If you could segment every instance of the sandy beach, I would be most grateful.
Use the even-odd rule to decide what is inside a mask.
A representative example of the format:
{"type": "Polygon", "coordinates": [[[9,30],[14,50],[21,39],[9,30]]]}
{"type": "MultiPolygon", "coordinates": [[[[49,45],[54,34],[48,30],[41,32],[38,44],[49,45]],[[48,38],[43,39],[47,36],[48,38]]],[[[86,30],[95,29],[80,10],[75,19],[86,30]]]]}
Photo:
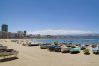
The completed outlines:
{"type": "Polygon", "coordinates": [[[4,46],[8,46],[8,48],[11,48],[19,51],[18,58],[10,61],[0,62],[0,66],[99,66],[99,55],[95,55],[91,53],[90,55],[84,55],[83,52],[82,52],[78,54],[61,53],[57,52],[50,52],[46,49],[40,49],[40,47],[38,46],[33,47],[23,46],[20,44],[15,43],[17,42],[11,42],[11,40],[7,40],[1,39],[0,42],[0,44],[3,44],[4,46]]]}

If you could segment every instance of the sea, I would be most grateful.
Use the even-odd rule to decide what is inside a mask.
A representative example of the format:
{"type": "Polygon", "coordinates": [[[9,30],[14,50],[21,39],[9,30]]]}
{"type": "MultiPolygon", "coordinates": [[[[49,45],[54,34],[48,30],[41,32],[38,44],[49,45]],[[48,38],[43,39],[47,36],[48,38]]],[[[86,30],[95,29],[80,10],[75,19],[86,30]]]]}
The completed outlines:
{"type": "Polygon", "coordinates": [[[69,44],[67,43],[78,44],[99,44],[99,39],[32,39],[33,42],[44,43],[51,43],[55,42],[62,43],[66,43],[69,44]]]}

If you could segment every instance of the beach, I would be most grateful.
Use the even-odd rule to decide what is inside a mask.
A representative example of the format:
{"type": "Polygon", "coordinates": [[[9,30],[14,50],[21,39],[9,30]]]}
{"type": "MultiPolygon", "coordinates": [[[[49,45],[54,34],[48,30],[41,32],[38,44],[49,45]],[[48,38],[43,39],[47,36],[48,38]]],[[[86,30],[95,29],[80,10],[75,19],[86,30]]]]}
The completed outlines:
{"type": "MultiPolygon", "coordinates": [[[[9,39],[1,39],[0,42],[0,44],[3,44],[4,46],[8,46],[8,48],[14,49],[19,51],[18,58],[10,61],[0,62],[0,66],[99,66],[99,55],[95,55],[91,53],[90,55],[85,55],[83,54],[85,53],[81,52],[78,54],[63,53],[55,52],[50,52],[46,49],[40,49],[40,47],[38,46],[28,47],[30,46],[22,46],[22,44],[18,44],[15,42],[11,42],[11,40],[9,39]]],[[[21,40],[20,38],[19,40],[21,40]]],[[[25,39],[24,40],[25,42],[25,39]]]]}

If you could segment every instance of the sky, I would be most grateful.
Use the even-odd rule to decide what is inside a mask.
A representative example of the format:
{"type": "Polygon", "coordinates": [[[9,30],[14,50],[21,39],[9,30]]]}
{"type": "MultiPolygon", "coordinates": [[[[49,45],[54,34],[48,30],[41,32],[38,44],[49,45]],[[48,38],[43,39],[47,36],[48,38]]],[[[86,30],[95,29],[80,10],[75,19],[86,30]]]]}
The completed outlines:
{"type": "Polygon", "coordinates": [[[0,0],[0,25],[4,24],[8,24],[9,28],[9,32],[15,32],[21,30],[26,30],[29,32],[27,33],[38,34],[68,34],[91,33],[99,33],[99,0],[0,0]]]}

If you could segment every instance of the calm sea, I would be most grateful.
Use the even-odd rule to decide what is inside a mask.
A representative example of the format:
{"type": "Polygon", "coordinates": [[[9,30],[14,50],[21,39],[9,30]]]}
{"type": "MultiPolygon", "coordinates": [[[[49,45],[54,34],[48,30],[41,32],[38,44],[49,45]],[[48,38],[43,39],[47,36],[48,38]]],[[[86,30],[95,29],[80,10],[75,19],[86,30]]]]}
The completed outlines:
{"type": "Polygon", "coordinates": [[[56,42],[63,43],[67,43],[80,44],[99,44],[99,39],[32,39],[33,42],[38,42],[43,43],[41,42],[46,43],[51,43],[56,42]]]}

